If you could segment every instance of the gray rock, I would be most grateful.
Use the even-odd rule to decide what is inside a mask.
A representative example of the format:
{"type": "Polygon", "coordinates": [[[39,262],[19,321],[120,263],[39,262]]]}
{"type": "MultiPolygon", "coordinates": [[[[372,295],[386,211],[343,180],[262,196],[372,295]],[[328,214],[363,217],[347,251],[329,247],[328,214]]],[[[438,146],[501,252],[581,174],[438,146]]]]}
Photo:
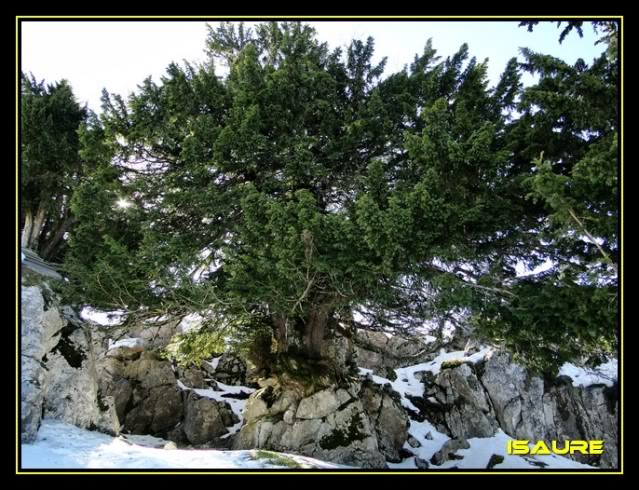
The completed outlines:
{"type": "Polygon", "coordinates": [[[204,362],[203,367],[211,378],[228,385],[240,386],[246,384],[246,377],[247,367],[245,362],[238,356],[232,353],[224,353],[219,360],[215,369],[214,369],[208,364],[204,362]]]}
{"type": "Polygon", "coordinates": [[[496,465],[500,464],[505,460],[504,456],[493,454],[489,460],[488,465],[487,463],[486,469],[491,469],[495,467],[496,465]]]}
{"type": "Polygon", "coordinates": [[[545,438],[546,432],[543,407],[544,384],[542,378],[530,376],[524,368],[512,362],[510,355],[504,352],[496,352],[486,361],[481,381],[492,402],[495,416],[501,428],[508,434],[519,439],[527,438],[539,440],[545,438]]]}
{"type": "Polygon", "coordinates": [[[341,404],[336,392],[330,389],[327,389],[322,391],[318,392],[307,398],[302,399],[299,404],[296,414],[297,419],[308,419],[323,418],[334,412],[341,404]]]}
{"type": "Polygon", "coordinates": [[[364,467],[385,467],[385,458],[378,445],[375,428],[359,399],[354,398],[353,393],[360,389],[350,385],[347,389],[336,387],[330,387],[303,398],[299,391],[283,387],[276,382],[264,383],[266,387],[253,393],[249,399],[243,413],[245,422],[233,445],[233,449],[247,449],[262,448],[278,451],[298,453],[323,460],[364,467]]]}
{"type": "Polygon", "coordinates": [[[361,391],[359,397],[365,411],[373,426],[377,440],[379,449],[388,461],[395,462],[402,461],[399,452],[408,438],[407,428],[409,424],[407,415],[401,404],[390,395],[391,390],[386,390],[368,382],[361,391]]]}
{"type": "Polygon", "coordinates": [[[495,434],[498,425],[493,415],[489,399],[481,384],[472,370],[466,363],[456,367],[442,370],[435,380],[435,384],[438,390],[435,397],[446,409],[444,415],[446,426],[452,437],[489,437],[495,434]]]}
{"type": "Polygon", "coordinates": [[[416,448],[421,447],[421,442],[420,444],[419,440],[412,436],[409,436],[407,440],[408,444],[413,448],[416,448]]]}
{"type": "Polygon", "coordinates": [[[178,377],[183,384],[188,388],[205,389],[209,388],[209,386],[205,380],[204,376],[201,370],[194,367],[187,368],[178,368],[177,373],[178,373],[178,377]]]}
{"type": "Polygon", "coordinates": [[[425,460],[418,457],[415,457],[414,461],[417,468],[420,469],[429,469],[430,465],[429,465],[428,461],[425,460]]]}
{"type": "Polygon", "coordinates": [[[430,462],[435,465],[440,465],[452,459],[460,459],[460,457],[455,453],[461,449],[466,449],[470,448],[469,443],[463,438],[457,438],[446,441],[440,450],[433,455],[430,462]]]}
{"type": "Polygon", "coordinates": [[[190,443],[195,444],[204,444],[212,441],[228,432],[218,405],[215,401],[208,398],[201,397],[191,390],[186,394],[185,401],[185,414],[183,428],[185,434],[190,443]]]}
{"type": "Polygon", "coordinates": [[[413,365],[431,360],[435,357],[439,343],[426,343],[420,337],[406,338],[397,335],[390,338],[381,332],[358,330],[353,339],[356,347],[357,366],[374,370],[377,374],[385,376],[387,369],[393,369],[404,366],[413,365]]]}

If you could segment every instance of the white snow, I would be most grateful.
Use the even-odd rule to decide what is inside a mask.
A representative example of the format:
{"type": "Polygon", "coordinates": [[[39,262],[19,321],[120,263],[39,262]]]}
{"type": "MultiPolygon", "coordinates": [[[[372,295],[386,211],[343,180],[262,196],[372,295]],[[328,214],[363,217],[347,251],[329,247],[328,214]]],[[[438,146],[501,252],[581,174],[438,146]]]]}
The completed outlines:
{"type": "Polygon", "coordinates": [[[141,348],[143,348],[145,344],[144,340],[139,338],[125,338],[114,342],[109,338],[109,345],[108,350],[114,349],[118,347],[141,348]]]}
{"type": "Polygon", "coordinates": [[[194,329],[199,327],[204,319],[204,317],[196,313],[192,313],[184,317],[178,325],[177,329],[182,333],[186,333],[194,329]]]}
{"type": "Polygon", "coordinates": [[[124,311],[120,310],[108,311],[101,311],[88,307],[84,307],[80,314],[81,318],[92,323],[97,326],[111,326],[120,324],[124,319],[124,311]]]}
{"type": "Polygon", "coordinates": [[[596,384],[604,384],[611,387],[617,379],[618,367],[618,363],[617,359],[612,359],[596,368],[589,368],[579,367],[570,363],[565,363],[561,368],[559,374],[570,377],[573,381],[573,386],[577,387],[582,386],[588,386],[596,384]]]}
{"type": "MultiPolygon", "coordinates": [[[[257,458],[257,451],[181,450],[167,450],[148,446],[167,441],[147,436],[135,436],[113,437],[103,434],[86,430],[58,421],[44,419],[34,444],[22,444],[22,467],[32,469],[75,469],[82,468],[101,469],[105,468],[134,469],[168,468],[179,469],[225,469],[238,468],[249,469],[282,468],[269,459],[257,458]]],[[[346,467],[305,457],[287,454],[285,458],[290,458],[305,468],[337,469],[346,467]]]]}
{"type": "Polygon", "coordinates": [[[213,370],[216,370],[218,366],[220,360],[222,356],[217,357],[210,360],[212,361],[203,361],[205,362],[212,367],[213,370]]]}

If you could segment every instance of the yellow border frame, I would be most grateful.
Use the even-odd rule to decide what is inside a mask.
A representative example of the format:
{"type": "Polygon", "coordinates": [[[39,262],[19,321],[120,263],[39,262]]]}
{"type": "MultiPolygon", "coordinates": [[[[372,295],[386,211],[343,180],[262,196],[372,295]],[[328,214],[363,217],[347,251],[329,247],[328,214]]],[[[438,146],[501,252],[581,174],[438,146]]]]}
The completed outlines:
{"type": "MultiPolygon", "coordinates": [[[[600,16],[524,16],[520,15],[506,16],[328,16],[321,15],[283,16],[228,16],[63,16],[18,16],[16,18],[16,186],[16,239],[19,246],[19,182],[18,178],[19,162],[19,72],[20,74],[18,28],[20,21],[34,19],[67,19],[72,21],[78,19],[123,19],[206,20],[243,19],[253,20],[304,19],[398,20],[402,19],[425,20],[447,20],[452,21],[466,19],[496,20],[553,19],[610,19],[619,20],[621,29],[620,42],[620,57],[621,61],[620,82],[621,109],[620,118],[622,136],[620,149],[621,183],[621,191],[620,242],[623,243],[623,171],[624,167],[623,132],[624,113],[623,106],[623,74],[624,70],[623,55],[624,36],[623,15],[600,16]]],[[[20,328],[17,311],[20,305],[18,294],[20,288],[19,277],[19,260],[17,254],[16,259],[16,429],[16,475],[122,475],[303,475],[443,475],[567,475],[624,475],[624,445],[622,440],[620,455],[620,471],[547,471],[543,470],[513,471],[377,471],[246,471],[242,470],[230,471],[80,471],[20,471],[18,458],[21,442],[19,430],[19,415],[20,403],[18,398],[19,374],[19,342],[20,328]]],[[[622,382],[624,378],[623,353],[624,326],[623,321],[623,247],[621,257],[621,307],[620,345],[622,362],[620,369],[622,382]]],[[[620,389],[620,405],[621,409],[620,438],[623,434],[624,414],[623,406],[624,389],[622,383],[620,389]]]]}

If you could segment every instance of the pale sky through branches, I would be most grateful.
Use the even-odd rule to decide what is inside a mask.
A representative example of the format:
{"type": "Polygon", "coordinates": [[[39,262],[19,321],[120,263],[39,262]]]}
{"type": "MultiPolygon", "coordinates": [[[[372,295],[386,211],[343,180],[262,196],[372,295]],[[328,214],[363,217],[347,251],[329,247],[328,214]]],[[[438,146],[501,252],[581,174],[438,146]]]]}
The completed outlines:
{"type": "MultiPolygon", "coordinates": [[[[21,70],[49,82],[68,79],[79,101],[99,113],[101,92],[104,87],[111,93],[128,95],[150,74],[157,83],[171,61],[181,63],[185,60],[198,63],[205,61],[206,22],[164,21],[128,22],[118,21],[23,21],[21,39],[21,70]]],[[[410,64],[417,53],[421,53],[428,38],[432,38],[434,47],[442,58],[454,54],[464,42],[469,43],[470,56],[476,56],[479,62],[489,57],[488,72],[489,80],[493,85],[510,58],[519,55],[519,48],[528,47],[534,51],[551,54],[572,63],[582,57],[588,64],[604,50],[603,44],[594,46],[597,36],[589,25],[584,26],[584,39],[573,32],[560,45],[558,40],[562,27],[558,29],[555,23],[542,23],[531,33],[514,21],[406,21],[402,22],[332,21],[311,23],[317,30],[319,40],[328,42],[331,47],[344,46],[353,38],[364,39],[371,35],[376,40],[376,60],[388,56],[385,75],[401,70],[405,64],[410,64]]]]}

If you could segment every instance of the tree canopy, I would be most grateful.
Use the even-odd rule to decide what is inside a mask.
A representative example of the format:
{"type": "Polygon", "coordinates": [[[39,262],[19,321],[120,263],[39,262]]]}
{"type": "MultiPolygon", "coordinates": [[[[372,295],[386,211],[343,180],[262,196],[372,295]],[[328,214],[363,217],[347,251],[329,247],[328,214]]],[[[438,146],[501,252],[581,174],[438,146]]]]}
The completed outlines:
{"type": "Polygon", "coordinates": [[[427,321],[475,329],[476,334],[508,345],[539,369],[551,369],[570,357],[608,352],[616,346],[618,235],[618,164],[617,59],[608,52],[588,65],[581,59],[573,66],[550,56],[523,50],[524,64],[511,59],[494,88],[486,80],[487,60],[477,61],[463,44],[455,55],[441,59],[430,40],[408,67],[384,77],[385,60],[374,64],[374,40],[354,40],[343,51],[319,42],[312,27],[296,22],[269,22],[252,29],[227,23],[209,30],[207,44],[210,61],[201,66],[171,64],[158,84],[148,77],[128,99],[104,92],[102,116],[85,125],[80,137],[82,157],[92,168],[74,192],[70,206],[77,223],[70,237],[66,265],[74,302],[146,316],[200,312],[255,328],[271,327],[280,355],[295,350],[313,358],[321,356],[324,337],[337,323],[352,323],[355,311],[367,319],[357,326],[398,331],[415,329],[427,321]],[[524,90],[520,80],[522,69],[537,75],[539,81],[524,90]],[[516,271],[523,266],[547,270],[523,275],[516,271]],[[228,76],[217,75],[215,65],[228,66],[228,76]]]}

